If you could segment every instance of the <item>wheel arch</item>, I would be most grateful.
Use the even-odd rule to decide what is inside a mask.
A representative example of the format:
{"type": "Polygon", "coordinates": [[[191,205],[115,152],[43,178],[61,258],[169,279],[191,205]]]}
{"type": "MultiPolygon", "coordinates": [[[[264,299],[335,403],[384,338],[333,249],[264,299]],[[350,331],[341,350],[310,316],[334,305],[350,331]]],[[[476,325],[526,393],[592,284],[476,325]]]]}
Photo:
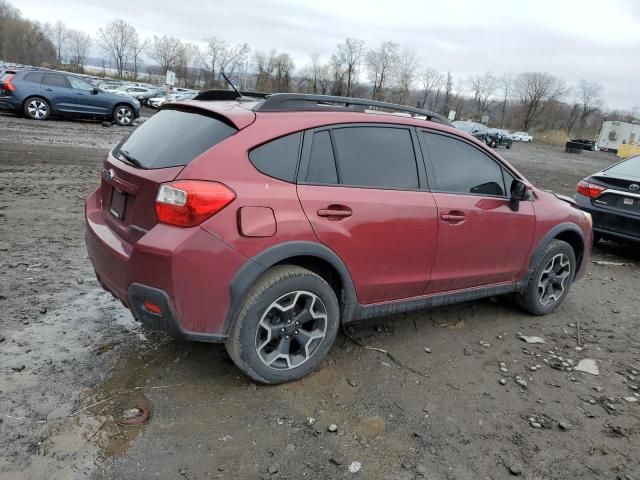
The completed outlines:
{"type": "Polygon", "coordinates": [[[566,242],[573,248],[576,259],[576,272],[579,272],[584,260],[584,254],[586,250],[586,240],[583,232],[579,226],[573,223],[566,222],[555,226],[546,233],[538,244],[531,258],[527,272],[525,274],[518,284],[519,289],[525,288],[529,280],[534,271],[537,264],[549,243],[554,240],[561,240],[566,242]]]}
{"type": "Polygon", "coordinates": [[[22,104],[21,112],[24,113],[28,102],[33,99],[39,99],[43,100],[47,104],[49,108],[50,114],[53,113],[53,108],[51,102],[44,97],[43,95],[39,94],[28,95],[23,101],[22,104]]]}
{"type": "Polygon", "coordinates": [[[270,247],[251,259],[236,274],[230,283],[229,288],[230,301],[224,324],[224,333],[228,333],[241,307],[242,300],[253,284],[259,279],[261,275],[272,267],[278,265],[296,265],[307,269],[317,274],[327,281],[336,294],[341,310],[341,322],[349,321],[354,314],[357,299],[354,285],[349,271],[341,259],[329,248],[319,243],[303,241],[295,241],[280,244],[270,247]]]}

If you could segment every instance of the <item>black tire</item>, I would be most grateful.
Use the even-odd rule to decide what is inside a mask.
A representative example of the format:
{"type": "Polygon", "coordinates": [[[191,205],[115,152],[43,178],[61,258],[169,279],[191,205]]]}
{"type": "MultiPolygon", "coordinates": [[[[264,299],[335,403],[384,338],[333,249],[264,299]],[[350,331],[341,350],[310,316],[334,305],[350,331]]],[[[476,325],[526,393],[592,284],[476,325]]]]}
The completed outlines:
{"type": "Polygon", "coordinates": [[[528,312],[534,315],[545,315],[554,311],[565,299],[575,276],[576,268],[576,262],[575,253],[570,244],[560,240],[553,240],[546,247],[540,259],[535,266],[534,271],[524,290],[516,295],[516,300],[521,307],[528,312]],[[545,273],[552,261],[556,261],[559,258],[567,258],[569,271],[565,281],[554,281],[553,277],[550,282],[552,285],[546,288],[540,285],[549,279],[549,273],[545,273]],[[560,284],[563,290],[551,301],[551,297],[555,297],[548,292],[559,289],[560,284]],[[545,303],[544,298],[546,294],[550,303],[545,303]]]}
{"type": "Polygon", "coordinates": [[[51,107],[48,101],[41,97],[30,97],[25,100],[23,107],[23,112],[26,117],[35,120],[46,120],[50,117],[51,111],[51,107]]]}
{"type": "Polygon", "coordinates": [[[506,146],[506,149],[510,149],[512,148],[512,144],[510,143],[509,142],[506,146]]]}
{"type": "Polygon", "coordinates": [[[594,232],[593,235],[593,244],[594,246],[598,244],[602,239],[603,241],[603,237],[601,234],[594,232]]]}
{"type": "Polygon", "coordinates": [[[133,109],[129,106],[124,104],[119,104],[114,108],[113,115],[113,120],[117,125],[124,126],[130,126],[134,122],[135,116],[133,109]]]}
{"type": "Polygon", "coordinates": [[[267,384],[279,384],[299,379],[312,371],[320,364],[334,342],[340,322],[340,309],[335,293],[329,284],[320,276],[304,268],[290,265],[281,265],[272,268],[261,276],[247,294],[231,329],[226,345],[227,352],[236,365],[253,380],[267,384]],[[309,319],[298,328],[290,322],[302,317],[304,313],[309,319]],[[285,343],[288,354],[282,359],[278,353],[280,345],[285,343]],[[311,334],[324,329],[323,338],[312,338],[311,334]],[[289,301],[294,308],[285,312],[281,307],[289,301]],[[324,310],[325,319],[308,316],[310,312],[321,317],[324,310]],[[298,308],[298,301],[302,307],[297,315],[292,313],[298,308]],[[300,339],[308,339],[302,353],[303,345],[300,339]],[[306,325],[313,321],[313,332],[306,325]],[[270,355],[276,357],[269,366],[270,355]],[[292,317],[285,322],[287,314],[292,317]],[[269,329],[262,322],[268,323],[269,329]],[[280,333],[286,329],[287,333],[280,333]],[[300,361],[300,357],[306,358],[300,361]]]}

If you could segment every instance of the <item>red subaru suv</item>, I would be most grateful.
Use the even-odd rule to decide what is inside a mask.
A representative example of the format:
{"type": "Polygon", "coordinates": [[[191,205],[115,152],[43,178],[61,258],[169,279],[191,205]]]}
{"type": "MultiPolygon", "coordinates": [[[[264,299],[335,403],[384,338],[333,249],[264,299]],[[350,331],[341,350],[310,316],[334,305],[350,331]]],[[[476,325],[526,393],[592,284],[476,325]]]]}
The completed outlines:
{"type": "Polygon", "coordinates": [[[524,309],[536,315],[549,314],[564,300],[572,283],[584,275],[592,242],[591,218],[568,199],[537,189],[501,157],[440,115],[404,106],[353,98],[279,93],[261,99],[241,97],[220,101],[230,93],[209,91],[190,101],[168,104],[114,148],[104,162],[101,185],[85,202],[88,252],[101,285],[122,301],[145,326],[197,341],[225,343],[229,355],[240,369],[260,383],[281,383],[302,377],[319,364],[333,343],[340,323],[502,294],[514,294],[524,309]]]}

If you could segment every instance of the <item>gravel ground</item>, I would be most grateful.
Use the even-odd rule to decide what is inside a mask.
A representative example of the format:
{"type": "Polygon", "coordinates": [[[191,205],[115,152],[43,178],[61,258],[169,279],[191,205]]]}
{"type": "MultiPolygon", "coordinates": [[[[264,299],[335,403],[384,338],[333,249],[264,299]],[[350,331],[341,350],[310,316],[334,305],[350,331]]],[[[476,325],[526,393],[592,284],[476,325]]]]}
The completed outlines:
{"type": "MultiPolygon", "coordinates": [[[[268,388],[251,383],[231,364],[222,346],[182,342],[142,331],[122,306],[97,286],[83,244],[83,200],[98,183],[99,170],[107,149],[130,130],[87,122],[34,122],[0,114],[0,450],[0,479],[78,478],[291,479],[309,478],[426,479],[510,478],[551,479],[600,478],[640,479],[640,402],[635,402],[640,382],[640,339],[637,326],[640,316],[640,250],[608,241],[595,248],[586,278],[575,285],[564,304],[552,315],[535,318],[519,311],[506,297],[387,317],[353,326],[340,336],[321,369],[299,382],[268,388]],[[142,427],[122,427],[114,420],[136,405],[151,410],[151,419],[142,427]],[[599,376],[567,370],[584,359],[595,359],[599,376]],[[518,334],[543,337],[544,344],[527,344],[518,334]],[[388,351],[397,362],[384,353],[363,346],[388,351]]],[[[595,151],[572,156],[550,147],[516,144],[511,151],[499,151],[538,186],[570,195],[578,179],[616,160],[595,151]]]]}

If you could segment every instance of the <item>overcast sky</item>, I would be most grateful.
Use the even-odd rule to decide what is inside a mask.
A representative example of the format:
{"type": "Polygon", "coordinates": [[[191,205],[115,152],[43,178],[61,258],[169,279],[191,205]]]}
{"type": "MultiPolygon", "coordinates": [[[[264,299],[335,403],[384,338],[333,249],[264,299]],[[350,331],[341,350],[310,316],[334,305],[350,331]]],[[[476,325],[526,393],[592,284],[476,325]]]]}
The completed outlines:
{"type": "Polygon", "coordinates": [[[216,36],[233,43],[248,43],[254,51],[274,49],[287,52],[294,58],[297,67],[305,66],[312,52],[328,58],[338,42],[349,36],[363,39],[369,47],[388,40],[416,49],[424,65],[462,77],[490,70],[495,73],[531,71],[545,71],[566,80],[569,85],[575,85],[579,79],[596,80],[604,86],[606,103],[613,108],[630,109],[640,105],[640,61],[640,0],[483,0],[369,0],[235,0],[221,1],[131,0],[119,1],[97,0],[9,0],[28,18],[52,23],[60,19],[72,28],[94,33],[111,19],[122,18],[134,25],[143,36],[166,34],[197,43],[210,36],[216,36]]]}

